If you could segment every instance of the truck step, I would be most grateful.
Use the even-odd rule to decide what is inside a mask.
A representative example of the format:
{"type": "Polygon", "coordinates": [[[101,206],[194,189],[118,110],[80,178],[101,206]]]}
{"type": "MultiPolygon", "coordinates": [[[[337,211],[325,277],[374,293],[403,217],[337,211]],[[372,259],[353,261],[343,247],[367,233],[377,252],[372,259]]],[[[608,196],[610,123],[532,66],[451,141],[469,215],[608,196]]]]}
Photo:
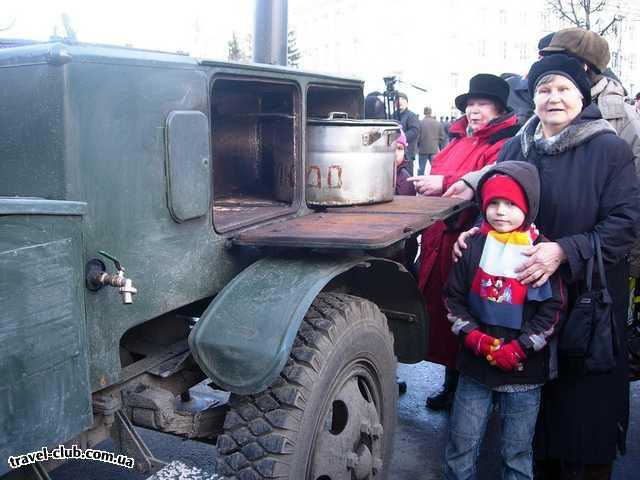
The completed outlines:
{"type": "Polygon", "coordinates": [[[222,477],[217,475],[186,464],[180,461],[173,461],[157,472],[153,475],[147,478],[146,480],[222,480],[222,477]]]}

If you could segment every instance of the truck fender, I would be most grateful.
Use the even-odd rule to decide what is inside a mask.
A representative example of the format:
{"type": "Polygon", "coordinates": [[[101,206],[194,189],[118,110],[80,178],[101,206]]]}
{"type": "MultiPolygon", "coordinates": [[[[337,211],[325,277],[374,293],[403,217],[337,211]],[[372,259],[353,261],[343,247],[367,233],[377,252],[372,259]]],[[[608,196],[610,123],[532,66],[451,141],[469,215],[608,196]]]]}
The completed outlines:
{"type": "Polygon", "coordinates": [[[262,391],[275,381],[286,363],[299,328],[306,313],[315,298],[329,283],[345,292],[371,299],[390,317],[390,327],[394,332],[394,324],[407,331],[401,332],[403,338],[410,339],[409,350],[399,355],[401,361],[416,362],[424,359],[426,343],[426,316],[423,301],[411,274],[399,264],[386,259],[363,257],[307,257],[301,258],[263,258],[246,268],[229,283],[210,304],[197,322],[189,337],[189,343],[194,359],[206,374],[218,386],[234,393],[251,394],[262,391]]]}

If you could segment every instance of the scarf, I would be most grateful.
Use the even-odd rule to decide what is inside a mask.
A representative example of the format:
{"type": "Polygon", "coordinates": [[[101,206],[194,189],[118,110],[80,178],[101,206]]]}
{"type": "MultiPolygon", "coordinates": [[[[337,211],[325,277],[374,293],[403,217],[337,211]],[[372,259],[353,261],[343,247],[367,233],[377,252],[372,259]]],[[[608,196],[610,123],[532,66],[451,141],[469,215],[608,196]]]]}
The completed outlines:
{"type": "Polygon", "coordinates": [[[538,288],[523,284],[517,280],[515,270],[519,266],[528,258],[523,252],[533,246],[540,233],[533,223],[528,229],[502,233],[495,231],[488,223],[483,222],[481,232],[487,235],[480,261],[474,276],[469,294],[469,300],[472,314],[484,324],[520,330],[523,323],[524,304],[528,301],[542,301],[551,297],[551,287],[548,281],[538,288]]]}

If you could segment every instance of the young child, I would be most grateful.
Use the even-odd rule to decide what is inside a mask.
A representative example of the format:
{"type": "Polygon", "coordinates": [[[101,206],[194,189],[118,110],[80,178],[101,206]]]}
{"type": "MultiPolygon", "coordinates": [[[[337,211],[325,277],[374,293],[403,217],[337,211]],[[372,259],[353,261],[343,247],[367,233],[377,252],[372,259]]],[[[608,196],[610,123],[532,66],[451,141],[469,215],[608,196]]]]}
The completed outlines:
{"type": "Polygon", "coordinates": [[[402,195],[415,196],[416,194],[414,183],[406,180],[412,175],[408,170],[408,163],[405,158],[405,151],[408,146],[408,142],[405,134],[402,130],[395,142],[395,158],[396,172],[395,195],[402,195]]]}
{"type": "Polygon", "coordinates": [[[461,259],[454,267],[445,289],[445,297],[453,332],[460,337],[463,346],[458,356],[459,382],[455,397],[445,458],[444,472],[447,479],[468,479],[474,474],[477,454],[493,404],[497,404],[502,426],[500,446],[504,479],[532,479],[532,441],[539,408],[541,385],[557,375],[557,361],[554,336],[563,313],[563,288],[559,277],[553,276],[539,288],[520,284],[514,271],[526,258],[522,253],[542,239],[532,222],[538,212],[540,189],[537,169],[527,162],[507,161],[495,165],[480,181],[478,188],[483,215],[481,234],[472,237],[461,259]]]}

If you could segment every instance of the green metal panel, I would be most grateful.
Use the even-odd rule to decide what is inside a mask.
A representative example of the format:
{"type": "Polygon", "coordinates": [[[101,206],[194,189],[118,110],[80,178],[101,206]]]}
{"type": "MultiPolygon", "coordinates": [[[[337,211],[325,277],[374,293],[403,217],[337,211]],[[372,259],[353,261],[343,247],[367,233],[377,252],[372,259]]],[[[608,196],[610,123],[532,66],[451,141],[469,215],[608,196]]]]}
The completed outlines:
{"type": "MultiPolygon", "coordinates": [[[[119,340],[128,329],[185,305],[215,295],[248,264],[256,258],[256,252],[225,248],[225,238],[214,232],[211,212],[178,224],[168,206],[166,166],[166,120],[172,111],[194,111],[209,118],[211,81],[218,73],[235,78],[241,74],[256,79],[292,81],[304,95],[310,82],[359,89],[362,83],[280,68],[197,61],[187,56],[137,50],[74,44],[44,44],[0,50],[0,80],[6,87],[0,93],[0,195],[17,195],[86,202],[89,208],[83,224],[84,262],[97,256],[98,249],[108,251],[120,259],[138,290],[133,305],[124,305],[114,288],[85,293],[91,386],[95,391],[117,382],[120,374],[119,340]]],[[[303,165],[306,108],[303,100],[299,122],[299,160],[303,165]]],[[[303,188],[299,189],[293,204],[305,211],[303,188]]],[[[296,168],[296,182],[303,186],[303,168],[296,168]]]]}
{"type": "MultiPolygon", "coordinates": [[[[264,258],[247,268],[217,296],[201,317],[188,339],[195,359],[206,374],[218,385],[235,393],[247,394],[260,392],[275,380],[287,361],[291,347],[303,318],[317,294],[333,279],[346,272],[356,270],[356,277],[376,276],[379,284],[389,281],[395,282],[411,276],[406,270],[400,271],[397,264],[387,260],[363,257],[333,257],[306,256],[298,258],[264,258]],[[375,272],[377,267],[385,276],[384,280],[375,272]]],[[[414,326],[420,331],[425,319],[418,313],[425,308],[418,300],[412,308],[409,301],[402,308],[410,307],[418,316],[414,326]]],[[[378,293],[376,300],[380,307],[385,309],[387,301],[378,293]]],[[[367,292],[362,292],[361,296],[368,298],[367,292]]]]}
{"type": "Polygon", "coordinates": [[[86,200],[90,208],[85,223],[85,261],[98,256],[99,249],[110,252],[121,261],[138,291],[133,304],[125,306],[115,288],[86,293],[91,385],[94,391],[118,381],[121,367],[119,349],[120,338],[130,328],[172,310],[215,294],[248,263],[247,257],[231,255],[224,247],[224,240],[213,229],[210,209],[202,216],[177,224],[167,203],[166,150],[166,120],[172,111],[194,111],[207,116],[209,107],[207,75],[191,66],[159,64],[155,62],[91,57],[90,62],[75,52],[73,61],[67,66],[69,115],[66,142],[68,146],[67,169],[76,172],[77,179],[69,189],[69,198],[86,200]]]}
{"type": "Polygon", "coordinates": [[[166,135],[167,153],[166,160],[167,194],[168,205],[172,216],[177,222],[181,222],[206,215],[210,206],[211,178],[210,148],[209,141],[210,136],[208,119],[202,112],[192,111],[175,111],[170,113],[167,119],[166,135]]]}
{"type": "Polygon", "coordinates": [[[0,68],[0,83],[4,86],[0,90],[0,123],[1,127],[0,158],[0,195],[13,196],[33,196],[64,199],[67,179],[64,164],[65,146],[63,141],[64,119],[63,87],[64,81],[63,72],[64,68],[45,64],[29,65],[18,68],[0,68]]]}
{"type": "Polygon", "coordinates": [[[88,373],[87,344],[83,297],[82,243],[80,234],[82,205],[75,202],[33,201],[28,205],[12,199],[0,199],[0,330],[0,423],[0,475],[7,471],[6,457],[36,450],[43,446],[65,441],[92,425],[91,395],[88,373]]]}

